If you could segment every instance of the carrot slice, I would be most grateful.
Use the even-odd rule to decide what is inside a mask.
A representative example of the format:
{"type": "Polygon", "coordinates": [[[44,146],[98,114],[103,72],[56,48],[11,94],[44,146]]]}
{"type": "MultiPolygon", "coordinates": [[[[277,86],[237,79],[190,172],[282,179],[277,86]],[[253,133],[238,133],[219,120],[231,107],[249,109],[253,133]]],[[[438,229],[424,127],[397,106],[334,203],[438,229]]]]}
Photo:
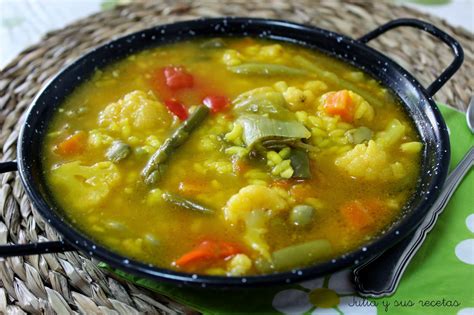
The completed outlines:
{"type": "Polygon", "coordinates": [[[196,180],[190,179],[186,179],[180,182],[178,187],[179,191],[186,195],[195,195],[204,191],[208,191],[207,182],[203,181],[196,180]]]}
{"type": "Polygon", "coordinates": [[[196,264],[206,262],[210,263],[215,262],[219,260],[223,260],[229,257],[237,254],[242,252],[237,244],[220,241],[205,240],[192,250],[182,256],[175,261],[175,264],[180,267],[189,267],[196,264]]]}
{"type": "Polygon", "coordinates": [[[343,217],[347,224],[357,230],[363,230],[370,227],[375,223],[375,219],[372,215],[371,207],[358,200],[354,200],[343,205],[340,210],[343,217]]]}
{"type": "Polygon", "coordinates": [[[233,161],[233,171],[238,173],[241,174],[245,173],[246,172],[250,169],[250,167],[249,163],[244,160],[238,159],[240,160],[237,160],[233,161]]]}
{"type": "Polygon", "coordinates": [[[55,147],[55,153],[63,156],[67,156],[76,155],[83,152],[85,148],[87,138],[85,132],[80,131],[68,137],[60,143],[55,147]]]}
{"type": "Polygon", "coordinates": [[[307,198],[314,197],[315,193],[315,191],[311,184],[296,184],[291,187],[289,191],[291,196],[293,197],[299,202],[303,201],[307,198]]]}
{"type": "Polygon", "coordinates": [[[354,118],[354,112],[355,108],[351,97],[348,90],[342,90],[341,91],[333,92],[327,96],[324,106],[325,111],[330,115],[334,116],[339,115],[341,119],[347,122],[352,122],[354,118]]]}

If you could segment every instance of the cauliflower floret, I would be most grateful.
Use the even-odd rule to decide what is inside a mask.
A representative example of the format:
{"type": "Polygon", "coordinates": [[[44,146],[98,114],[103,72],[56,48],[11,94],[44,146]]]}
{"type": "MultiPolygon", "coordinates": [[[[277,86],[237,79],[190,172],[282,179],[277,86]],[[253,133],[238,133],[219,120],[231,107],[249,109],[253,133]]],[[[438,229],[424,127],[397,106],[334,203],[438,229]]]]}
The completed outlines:
{"type": "Polygon", "coordinates": [[[295,87],[288,87],[288,88],[284,93],[283,91],[283,96],[287,102],[290,109],[295,110],[299,110],[305,108],[308,104],[312,104],[316,98],[311,90],[302,90],[295,87]]]}
{"type": "Polygon", "coordinates": [[[306,90],[310,90],[315,95],[319,95],[327,90],[328,88],[327,84],[322,81],[316,80],[312,80],[314,81],[309,81],[304,84],[304,89],[306,90]]]}
{"type": "Polygon", "coordinates": [[[375,141],[383,147],[388,148],[392,146],[401,140],[405,134],[406,128],[399,120],[393,119],[388,124],[384,131],[378,132],[375,137],[375,141]]]}
{"type": "Polygon", "coordinates": [[[114,140],[113,138],[105,134],[99,130],[98,129],[94,129],[90,131],[89,130],[88,144],[93,147],[96,148],[101,148],[110,146],[114,140]]]}
{"type": "Polygon", "coordinates": [[[246,228],[243,237],[248,246],[260,254],[267,260],[271,260],[270,248],[265,239],[265,235],[267,232],[267,224],[269,219],[273,216],[288,208],[291,201],[287,191],[270,188],[266,186],[258,185],[249,185],[243,188],[236,194],[231,197],[224,208],[224,216],[227,221],[232,223],[243,222],[246,228]]]}
{"type": "Polygon", "coordinates": [[[400,147],[400,148],[403,153],[414,154],[418,154],[421,150],[423,146],[424,145],[420,142],[415,141],[411,142],[403,143],[400,147]]]}
{"type": "Polygon", "coordinates": [[[160,102],[155,99],[151,93],[146,93],[142,91],[134,91],[127,94],[117,101],[108,105],[99,115],[99,126],[115,132],[121,133],[125,138],[129,138],[131,131],[150,131],[159,128],[168,128],[171,122],[171,118],[166,109],[160,102]]]}
{"type": "Polygon", "coordinates": [[[288,203],[286,199],[282,197],[279,192],[269,187],[258,185],[251,185],[244,187],[236,194],[231,197],[224,208],[224,215],[226,220],[235,223],[245,220],[248,214],[253,210],[266,210],[270,211],[274,214],[280,212],[288,207],[288,203]]]}
{"type": "Polygon", "coordinates": [[[390,164],[388,160],[387,155],[382,146],[369,139],[368,144],[357,144],[354,148],[335,160],[335,164],[347,172],[351,176],[362,179],[369,180],[387,180],[393,177],[393,172],[390,164]]]}
{"type": "Polygon", "coordinates": [[[100,162],[90,166],[81,166],[79,161],[76,161],[63,164],[51,170],[51,181],[54,187],[61,187],[61,193],[64,197],[67,203],[78,209],[84,210],[88,210],[92,207],[97,205],[103,201],[108,195],[113,187],[119,183],[121,177],[117,166],[111,162],[100,162]]]}
{"type": "Polygon", "coordinates": [[[364,99],[359,95],[351,91],[349,91],[349,93],[352,99],[356,109],[355,108],[354,119],[357,120],[364,119],[367,121],[372,121],[374,117],[374,110],[372,106],[364,99]]]}
{"type": "Polygon", "coordinates": [[[372,121],[374,117],[374,109],[368,102],[359,95],[349,90],[341,90],[339,91],[332,91],[324,94],[320,97],[319,101],[318,111],[325,113],[331,116],[338,115],[344,120],[348,122],[357,121],[359,120],[372,121]]]}
{"type": "Polygon", "coordinates": [[[227,273],[228,276],[240,276],[244,275],[249,271],[252,266],[252,262],[251,260],[247,255],[243,254],[237,254],[228,262],[227,267],[228,272],[227,273]]]}
{"type": "Polygon", "coordinates": [[[275,44],[273,45],[269,45],[263,46],[260,48],[259,55],[263,58],[271,59],[279,57],[284,53],[284,51],[283,47],[279,44],[275,44]]]}
{"type": "Polygon", "coordinates": [[[279,44],[272,45],[263,45],[265,46],[258,45],[254,45],[246,47],[243,51],[246,56],[250,59],[256,61],[270,62],[274,63],[275,62],[279,63],[283,61],[283,57],[284,58],[288,56],[285,56],[285,51],[283,47],[279,44]]]}
{"type": "Polygon", "coordinates": [[[277,91],[281,93],[285,92],[288,88],[288,86],[286,82],[284,81],[277,81],[273,86],[273,88],[277,91]]]}
{"type": "Polygon", "coordinates": [[[232,49],[229,49],[224,52],[222,59],[225,65],[230,66],[235,66],[241,64],[243,60],[243,56],[237,51],[232,49]]]}

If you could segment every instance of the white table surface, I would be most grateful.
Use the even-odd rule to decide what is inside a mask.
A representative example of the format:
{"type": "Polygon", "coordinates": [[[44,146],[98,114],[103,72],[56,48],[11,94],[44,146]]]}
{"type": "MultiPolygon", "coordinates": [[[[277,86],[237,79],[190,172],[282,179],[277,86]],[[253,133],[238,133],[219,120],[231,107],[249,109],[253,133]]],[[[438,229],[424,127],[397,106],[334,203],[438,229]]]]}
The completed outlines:
{"type": "MultiPolygon", "coordinates": [[[[0,0],[0,70],[4,67],[20,52],[29,46],[38,42],[45,33],[52,30],[61,28],[76,20],[97,12],[101,10],[103,6],[115,2],[130,2],[130,0],[0,0]]],[[[420,11],[432,14],[444,18],[451,24],[457,26],[461,26],[474,33],[474,0],[451,0],[447,4],[439,5],[426,5],[416,4],[409,1],[395,0],[397,2],[405,4],[415,8],[420,11]]]]}

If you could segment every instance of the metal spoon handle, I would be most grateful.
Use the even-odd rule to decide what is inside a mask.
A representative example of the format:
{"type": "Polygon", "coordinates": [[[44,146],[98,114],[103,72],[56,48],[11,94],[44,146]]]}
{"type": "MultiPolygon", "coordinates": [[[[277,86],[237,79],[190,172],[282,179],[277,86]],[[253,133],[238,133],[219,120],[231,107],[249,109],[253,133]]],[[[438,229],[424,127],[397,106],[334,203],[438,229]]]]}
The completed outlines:
{"type": "Polygon", "coordinates": [[[471,148],[461,161],[448,177],[440,195],[419,227],[410,235],[396,245],[389,249],[379,256],[355,268],[353,272],[354,278],[354,283],[358,291],[362,296],[375,297],[388,296],[394,293],[405,270],[410,261],[415,255],[429,232],[432,230],[439,215],[444,209],[453,193],[465,175],[473,165],[474,161],[474,148],[471,148]]]}

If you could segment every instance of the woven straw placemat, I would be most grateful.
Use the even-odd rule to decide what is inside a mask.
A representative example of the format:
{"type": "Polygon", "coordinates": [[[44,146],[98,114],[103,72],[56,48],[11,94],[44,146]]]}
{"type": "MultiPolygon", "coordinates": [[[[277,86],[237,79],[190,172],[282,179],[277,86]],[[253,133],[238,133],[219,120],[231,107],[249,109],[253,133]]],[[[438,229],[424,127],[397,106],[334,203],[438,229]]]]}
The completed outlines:
{"type": "MultiPolygon", "coordinates": [[[[47,34],[40,43],[25,50],[0,73],[0,144],[2,148],[2,161],[15,160],[16,141],[24,112],[41,86],[62,67],[89,49],[115,37],[159,24],[205,16],[231,15],[276,18],[311,24],[351,36],[357,37],[394,18],[413,17],[429,21],[458,39],[465,49],[465,63],[455,76],[437,93],[435,99],[463,110],[472,94],[474,68],[473,35],[465,30],[452,27],[442,20],[411,9],[386,2],[364,1],[260,0],[204,1],[162,1],[138,2],[96,14],[56,31],[47,34]]],[[[189,309],[167,298],[113,278],[105,272],[98,269],[95,262],[76,252],[9,258],[0,261],[0,313],[12,314],[39,313],[53,314],[77,312],[81,313],[126,314],[149,313],[191,313],[189,309]]],[[[401,28],[385,35],[373,42],[374,47],[388,54],[417,77],[426,87],[452,59],[449,49],[418,30],[401,28]]],[[[2,176],[0,195],[0,244],[33,242],[57,239],[57,235],[41,218],[31,206],[16,173],[9,173],[2,176]]]]}

